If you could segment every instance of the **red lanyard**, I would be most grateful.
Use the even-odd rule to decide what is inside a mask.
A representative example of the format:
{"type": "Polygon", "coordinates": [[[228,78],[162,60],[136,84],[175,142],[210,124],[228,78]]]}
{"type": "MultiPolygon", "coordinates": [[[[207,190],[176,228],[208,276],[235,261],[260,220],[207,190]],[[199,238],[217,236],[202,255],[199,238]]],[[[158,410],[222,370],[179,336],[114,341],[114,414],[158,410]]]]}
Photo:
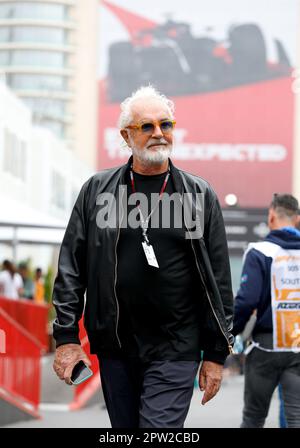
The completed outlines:
{"type": "MultiPolygon", "coordinates": [[[[159,198],[163,193],[165,191],[169,176],[170,176],[170,169],[168,169],[168,171],[165,177],[161,190],[159,194],[159,198]]],[[[134,193],[136,193],[135,185],[134,180],[133,172],[131,168],[130,172],[131,184],[133,192],[134,193]]]]}
{"type": "MultiPolygon", "coordinates": [[[[161,197],[164,192],[166,188],[167,184],[170,174],[170,168],[169,168],[164,180],[159,196],[157,203],[150,213],[146,219],[144,219],[142,212],[140,208],[139,203],[137,206],[139,211],[140,217],[143,236],[145,242],[149,245],[149,240],[147,236],[147,234],[150,218],[157,207],[160,201],[161,197]]],[[[131,184],[133,193],[136,193],[134,178],[132,168],[131,166],[130,174],[131,184]]]]}

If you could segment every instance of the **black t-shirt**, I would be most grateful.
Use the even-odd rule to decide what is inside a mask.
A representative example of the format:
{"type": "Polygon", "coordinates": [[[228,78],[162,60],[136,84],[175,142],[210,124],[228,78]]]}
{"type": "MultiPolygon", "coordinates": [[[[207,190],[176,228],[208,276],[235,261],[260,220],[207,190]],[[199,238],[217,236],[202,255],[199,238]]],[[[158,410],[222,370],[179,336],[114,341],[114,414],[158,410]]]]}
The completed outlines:
{"type": "MultiPolygon", "coordinates": [[[[156,256],[160,268],[153,267],[149,265],[142,247],[142,232],[141,227],[135,228],[128,227],[121,229],[117,250],[117,279],[116,290],[119,306],[119,318],[118,333],[122,345],[121,354],[126,357],[136,357],[145,362],[156,360],[200,360],[199,333],[202,295],[199,286],[199,278],[196,268],[190,240],[185,238],[185,231],[182,219],[174,221],[174,209],[178,210],[183,207],[180,202],[175,200],[174,208],[170,206],[170,226],[163,228],[162,223],[162,200],[151,217],[147,234],[156,256]],[[158,228],[153,228],[155,221],[158,228]]],[[[145,194],[149,201],[149,209],[143,213],[145,218],[151,210],[150,193],[159,193],[165,179],[166,173],[157,175],[147,176],[134,173],[135,188],[137,192],[145,194]]],[[[164,191],[170,195],[175,192],[171,175],[164,191]]],[[[127,173],[126,181],[128,195],[132,193],[129,173],[127,173]]],[[[127,216],[137,207],[128,205],[127,216]]]]}

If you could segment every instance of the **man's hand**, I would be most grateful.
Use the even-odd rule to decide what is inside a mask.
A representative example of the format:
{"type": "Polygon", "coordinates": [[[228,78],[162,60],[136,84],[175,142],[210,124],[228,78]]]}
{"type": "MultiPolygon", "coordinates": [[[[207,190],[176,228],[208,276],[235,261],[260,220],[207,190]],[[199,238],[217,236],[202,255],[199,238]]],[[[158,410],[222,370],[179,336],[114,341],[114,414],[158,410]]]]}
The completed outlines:
{"type": "Polygon", "coordinates": [[[91,362],[80,345],[71,343],[73,344],[65,344],[60,346],[56,349],[55,358],[53,365],[53,368],[59,378],[65,382],[70,385],[72,384],[70,380],[74,366],[81,360],[87,365],[90,366],[91,362]]]}
{"type": "Polygon", "coordinates": [[[218,364],[210,361],[203,361],[199,374],[199,386],[201,391],[205,391],[202,400],[202,405],[203,405],[210,400],[216,395],[219,390],[221,383],[222,379],[223,365],[218,364]]]}

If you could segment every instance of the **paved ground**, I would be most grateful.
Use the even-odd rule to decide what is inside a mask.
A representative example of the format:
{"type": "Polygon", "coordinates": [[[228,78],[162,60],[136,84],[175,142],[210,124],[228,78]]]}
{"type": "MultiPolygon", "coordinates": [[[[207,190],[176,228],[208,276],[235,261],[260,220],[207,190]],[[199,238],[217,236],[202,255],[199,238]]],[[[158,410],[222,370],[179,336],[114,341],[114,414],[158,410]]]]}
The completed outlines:
{"type": "MultiPolygon", "coordinates": [[[[69,387],[56,378],[52,371],[52,355],[48,355],[43,360],[43,369],[42,402],[41,411],[42,419],[38,421],[34,420],[4,426],[9,428],[110,428],[110,424],[101,391],[97,395],[83,410],[73,412],[62,410],[72,399],[72,387],[69,387]],[[59,406],[55,406],[56,402],[59,406]]],[[[195,389],[189,413],[185,425],[186,428],[238,428],[240,424],[243,404],[243,375],[235,375],[224,378],[221,390],[215,398],[204,406],[201,405],[201,394],[197,386],[195,389]]],[[[277,390],[273,397],[268,418],[265,427],[274,428],[278,427],[278,405],[277,390]]]]}

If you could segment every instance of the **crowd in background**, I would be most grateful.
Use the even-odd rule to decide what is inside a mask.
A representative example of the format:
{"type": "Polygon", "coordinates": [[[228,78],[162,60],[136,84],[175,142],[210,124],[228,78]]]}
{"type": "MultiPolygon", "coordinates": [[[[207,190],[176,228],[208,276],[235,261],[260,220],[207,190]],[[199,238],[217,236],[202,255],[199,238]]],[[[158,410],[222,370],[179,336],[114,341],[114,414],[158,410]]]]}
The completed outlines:
{"type": "Polygon", "coordinates": [[[45,299],[45,291],[42,268],[38,267],[31,273],[27,263],[23,262],[16,266],[11,260],[4,260],[2,264],[2,269],[0,273],[0,295],[15,300],[21,298],[31,300],[37,303],[44,303],[45,299]]]}

